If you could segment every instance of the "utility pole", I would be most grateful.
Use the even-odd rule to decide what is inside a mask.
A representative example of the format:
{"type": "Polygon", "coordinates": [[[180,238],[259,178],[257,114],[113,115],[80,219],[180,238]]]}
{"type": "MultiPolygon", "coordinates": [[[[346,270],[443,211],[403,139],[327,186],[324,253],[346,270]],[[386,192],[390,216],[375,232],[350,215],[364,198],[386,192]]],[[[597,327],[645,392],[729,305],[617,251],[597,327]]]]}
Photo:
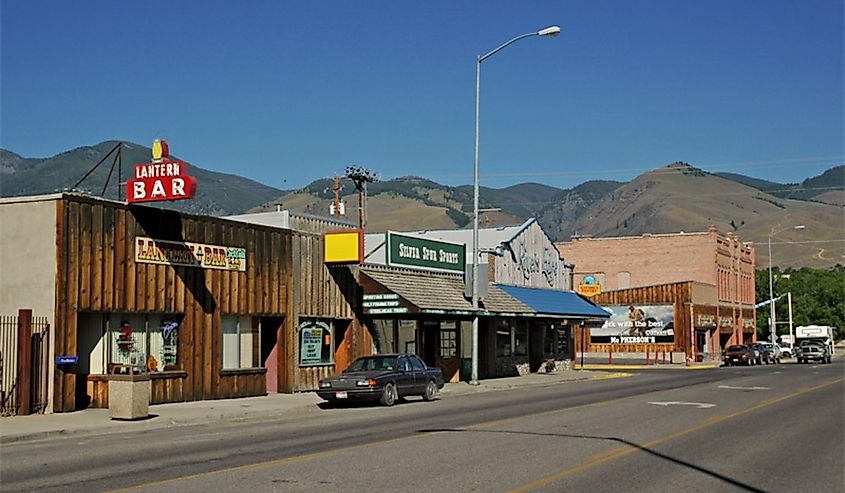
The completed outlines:
{"type": "Polygon", "coordinates": [[[340,182],[340,178],[338,175],[334,175],[334,186],[333,188],[334,192],[334,196],[333,213],[335,217],[339,219],[341,215],[340,198],[339,192],[341,187],[340,182]]]}
{"type": "Polygon", "coordinates": [[[792,304],[792,300],[791,291],[787,293],[788,301],[788,307],[789,327],[790,343],[794,343],[793,330],[793,319],[792,304]]]}
{"type": "Polygon", "coordinates": [[[359,195],[359,227],[362,231],[365,231],[366,224],[365,217],[365,207],[366,185],[368,183],[374,182],[376,178],[375,174],[371,171],[362,167],[351,165],[346,167],[346,177],[354,182],[359,195]]]}

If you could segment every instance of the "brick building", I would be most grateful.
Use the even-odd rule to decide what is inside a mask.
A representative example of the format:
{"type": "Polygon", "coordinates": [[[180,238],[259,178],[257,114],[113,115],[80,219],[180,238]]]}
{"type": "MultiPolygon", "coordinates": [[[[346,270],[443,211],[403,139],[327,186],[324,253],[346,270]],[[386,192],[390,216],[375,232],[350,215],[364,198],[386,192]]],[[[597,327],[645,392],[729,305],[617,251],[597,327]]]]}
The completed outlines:
{"type": "Polygon", "coordinates": [[[696,304],[702,307],[701,316],[692,317],[690,331],[691,351],[695,353],[716,353],[726,345],[755,339],[755,246],[732,233],[720,235],[714,226],[705,232],[662,234],[645,234],[641,236],[601,238],[576,238],[571,241],[556,244],[565,260],[575,265],[573,273],[573,286],[592,282],[602,292],[628,291],[633,297],[625,298],[635,304],[649,301],[635,299],[639,288],[677,283],[692,282],[702,286],[713,286],[708,290],[698,290],[709,294],[696,300],[696,304]]]}

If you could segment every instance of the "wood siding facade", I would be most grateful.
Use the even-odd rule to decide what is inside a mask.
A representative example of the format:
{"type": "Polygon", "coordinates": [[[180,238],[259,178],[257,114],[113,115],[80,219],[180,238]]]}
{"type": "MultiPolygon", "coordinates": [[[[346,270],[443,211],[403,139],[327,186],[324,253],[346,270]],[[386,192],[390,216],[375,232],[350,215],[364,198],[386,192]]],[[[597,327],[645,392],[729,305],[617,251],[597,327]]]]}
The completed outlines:
{"type": "MultiPolygon", "coordinates": [[[[369,353],[373,343],[366,326],[359,322],[360,293],[356,267],[328,267],[323,264],[322,236],[212,217],[189,214],[65,193],[56,202],[56,246],[55,355],[75,355],[78,351],[78,322],[80,313],[176,314],[180,315],[177,368],[151,373],[151,403],[158,403],[265,395],[269,381],[280,393],[316,389],[318,379],[344,368],[355,357],[369,353]],[[188,242],[246,249],[246,271],[240,271],[135,262],[135,250],[138,236],[175,242],[188,242]],[[231,316],[272,319],[277,322],[275,360],[262,367],[223,369],[223,338],[221,318],[231,316]],[[331,319],[335,328],[335,362],[329,366],[299,367],[298,326],[303,319],[331,319]],[[266,376],[268,367],[275,374],[266,376]]],[[[53,390],[53,410],[59,413],[90,406],[108,406],[107,376],[67,367],[56,369],[53,390]]]]}
{"type": "Polygon", "coordinates": [[[753,307],[742,306],[720,303],[715,298],[716,291],[714,286],[688,281],[604,292],[591,298],[592,302],[602,306],[649,305],[672,305],[674,310],[674,343],[638,344],[598,344],[590,342],[590,329],[584,331],[585,345],[581,342],[582,331],[575,330],[575,346],[579,351],[584,347],[586,352],[614,352],[635,353],[682,352],[694,359],[701,350],[695,342],[696,331],[705,332],[701,337],[707,337],[709,351],[714,359],[718,354],[718,349],[721,345],[747,342],[755,340],[756,314],[753,307]]]}
{"type": "Polygon", "coordinates": [[[286,340],[294,342],[285,346],[287,351],[285,373],[292,376],[280,391],[308,391],[317,389],[319,380],[344,369],[357,357],[372,354],[372,337],[367,326],[362,323],[360,313],[362,290],[358,282],[359,267],[344,265],[328,266],[323,261],[323,236],[317,233],[297,231],[292,233],[292,252],[294,260],[293,311],[297,316],[286,319],[286,340]],[[299,366],[299,327],[302,322],[316,319],[331,321],[334,327],[334,363],[325,365],[299,366]]]}
{"type": "Polygon", "coordinates": [[[505,284],[550,289],[567,290],[572,289],[572,266],[567,264],[561,256],[558,249],[536,221],[532,221],[510,241],[505,243],[506,247],[501,255],[486,253],[489,271],[488,278],[491,282],[505,284]]]}

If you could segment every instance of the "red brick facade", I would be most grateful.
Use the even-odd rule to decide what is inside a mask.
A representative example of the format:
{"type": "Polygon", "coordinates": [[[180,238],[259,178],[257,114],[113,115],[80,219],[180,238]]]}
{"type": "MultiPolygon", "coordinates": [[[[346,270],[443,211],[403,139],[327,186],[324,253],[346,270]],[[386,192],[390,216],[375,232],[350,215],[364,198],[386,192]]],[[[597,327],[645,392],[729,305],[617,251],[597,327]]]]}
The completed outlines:
{"type": "Polygon", "coordinates": [[[695,300],[696,305],[712,305],[713,315],[718,323],[718,329],[707,330],[708,343],[700,342],[696,346],[708,347],[709,352],[726,345],[755,339],[754,327],[755,281],[755,246],[732,233],[721,235],[712,227],[706,232],[663,234],[647,234],[640,236],[601,238],[579,238],[556,244],[565,262],[574,264],[573,287],[577,287],[587,276],[592,276],[600,285],[603,292],[690,281],[714,286],[713,295],[695,300]]]}

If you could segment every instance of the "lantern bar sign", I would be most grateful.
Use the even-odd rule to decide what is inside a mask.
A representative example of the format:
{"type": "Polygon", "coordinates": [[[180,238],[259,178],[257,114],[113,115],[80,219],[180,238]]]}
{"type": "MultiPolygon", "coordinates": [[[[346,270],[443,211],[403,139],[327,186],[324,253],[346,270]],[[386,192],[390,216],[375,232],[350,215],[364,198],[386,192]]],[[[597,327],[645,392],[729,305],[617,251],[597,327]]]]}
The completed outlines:
{"type": "Polygon", "coordinates": [[[144,202],[167,201],[189,199],[194,197],[197,183],[195,179],[187,174],[187,164],[181,161],[171,161],[169,157],[169,146],[165,140],[155,140],[152,149],[153,159],[151,163],[139,164],[134,165],[134,177],[127,182],[127,199],[128,203],[144,202]]]}

